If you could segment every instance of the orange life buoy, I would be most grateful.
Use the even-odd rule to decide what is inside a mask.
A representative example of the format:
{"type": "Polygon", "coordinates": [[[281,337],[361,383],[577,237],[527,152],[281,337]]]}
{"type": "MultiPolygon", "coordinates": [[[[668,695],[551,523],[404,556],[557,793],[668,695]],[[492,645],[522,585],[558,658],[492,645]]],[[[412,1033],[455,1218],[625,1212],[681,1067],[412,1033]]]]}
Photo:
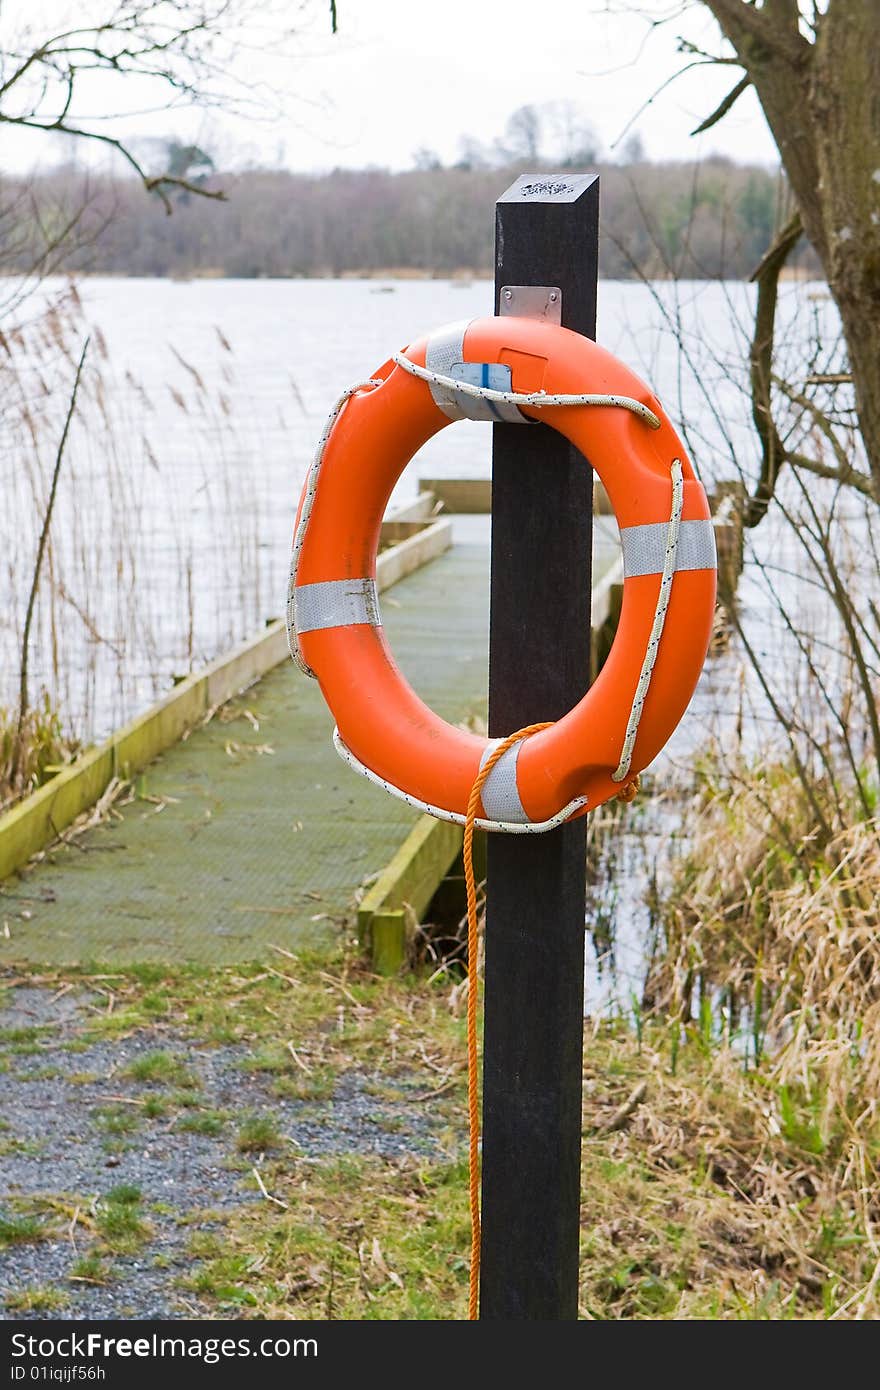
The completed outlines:
{"type": "Polygon", "coordinates": [[[304,488],[298,512],[289,615],[294,644],[318,682],[337,724],[337,747],[349,762],[388,790],[445,818],[463,821],[474,778],[497,742],[451,726],[428,708],[400,674],[384,635],[374,581],[380,526],[390,495],[406,464],[429,438],[457,417],[546,422],[559,431],[589,460],[605,486],[620,530],[624,569],[623,600],[618,629],[604,668],[581,701],[558,722],[510,748],[491,771],[481,794],[487,828],[539,829],[594,808],[621,792],[621,753],[628,739],[627,777],[650,764],[678,724],[691,698],[708,649],[715,602],[715,546],[707,499],[678,436],[655,396],[632,371],[592,341],[561,327],[529,319],[498,316],[450,326],[414,343],[341,401],[319,449],[320,465],[304,488]],[[544,397],[582,397],[586,389],[602,403],[547,406],[544,397]],[[669,551],[670,519],[676,504],[674,549],[669,551]],[[640,699],[634,739],[631,714],[640,699]],[[539,393],[531,404],[520,397],[539,393]]]}

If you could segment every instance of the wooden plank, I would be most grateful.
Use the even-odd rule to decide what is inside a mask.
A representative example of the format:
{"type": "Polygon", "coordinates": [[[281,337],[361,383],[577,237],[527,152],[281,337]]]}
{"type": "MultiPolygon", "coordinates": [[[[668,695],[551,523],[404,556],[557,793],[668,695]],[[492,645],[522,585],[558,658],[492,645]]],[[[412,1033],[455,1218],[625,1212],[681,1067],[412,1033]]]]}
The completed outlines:
{"type": "Polygon", "coordinates": [[[250,639],[209,665],[204,672],[207,685],[206,694],[206,710],[213,709],[250,686],[268,671],[290,657],[284,620],[274,620],[258,635],[250,639]]]}
{"type": "MultiPolygon", "coordinates": [[[[482,1200],[481,1318],[507,1321],[576,1319],[578,1306],[578,1276],[586,851],[583,818],[541,836],[489,836],[486,932],[482,1200]]],[[[489,734],[499,738],[532,722],[560,719],[584,694],[590,681],[590,598],[592,473],[585,459],[549,426],[494,425],[489,716],[489,734]]],[[[520,178],[496,204],[496,313],[500,307],[502,285],[559,287],[563,325],[594,338],[598,263],[598,177],[544,174],[520,178]]]]}
{"type": "Polygon", "coordinates": [[[372,916],[409,906],[418,918],[426,909],[438,886],[461,849],[463,829],[459,825],[422,815],[388,865],[364,897],[358,909],[358,935],[362,942],[368,941],[372,916]]]}
{"type": "Polygon", "coordinates": [[[603,621],[594,623],[591,629],[591,679],[595,680],[608,658],[618,628],[623,600],[623,584],[622,580],[609,588],[606,595],[605,614],[603,621]]]}
{"type": "Polygon", "coordinates": [[[395,507],[386,513],[383,523],[399,521],[417,521],[427,522],[434,519],[437,511],[437,501],[432,492],[420,484],[420,490],[415,499],[395,507]]]}
{"type": "Polygon", "coordinates": [[[381,975],[390,975],[398,973],[406,963],[407,953],[407,937],[406,912],[402,909],[373,914],[370,924],[370,936],[371,958],[374,969],[381,975]]]}
{"type": "Polygon", "coordinates": [[[180,683],[167,698],[112,736],[110,742],[114,755],[116,774],[126,779],[144,767],[203,718],[207,710],[207,682],[204,673],[199,673],[180,683]]]}
{"type": "Polygon", "coordinates": [[[395,519],[382,522],[380,530],[380,545],[385,546],[396,545],[423,531],[426,524],[421,520],[403,520],[395,519]]]}
{"type": "Polygon", "coordinates": [[[439,519],[420,532],[380,555],[377,564],[377,585],[381,592],[449,549],[452,543],[452,523],[447,519],[439,519]]]}
{"type": "Polygon", "coordinates": [[[421,489],[431,492],[448,513],[485,514],[491,512],[492,502],[492,479],[454,479],[422,478],[419,485],[421,489]]]}
{"type": "Polygon", "coordinates": [[[593,511],[594,515],[605,516],[611,516],[614,514],[612,505],[606,489],[604,485],[598,477],[595,477],[593,485],[593,511]]]}
{"type": "Polygon", "coordinates": [[[594,632],[603,626],[615,608],[619,615],[619,605],[616,601],[615,590],[622,589],[624,575],[622,554],[620,555],[597,583],[592,586],[590,621],[594,632]]]}
{"type": "Polygon", "coordinates": [[[53,839],[85,810],[99,799],[113,777],[115,768],[114,749],[109,745],[104,745],[83,755],[76,763],[0,817],[0,881],[12,873],[53,839]]]}

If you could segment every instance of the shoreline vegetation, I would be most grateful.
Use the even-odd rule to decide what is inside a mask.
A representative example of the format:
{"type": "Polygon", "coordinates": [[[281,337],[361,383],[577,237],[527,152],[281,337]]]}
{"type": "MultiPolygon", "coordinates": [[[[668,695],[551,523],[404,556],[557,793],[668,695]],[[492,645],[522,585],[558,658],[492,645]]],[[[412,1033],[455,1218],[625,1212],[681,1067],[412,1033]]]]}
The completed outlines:
{"type": "MultiPolygon", "coordinates": [[[[285,953],[279,970],[263,962],[212,971],[177,965],[16,970],[0,977],[1,1021],[26,1003],[31,1026],[3,1027],[0,1043],[7,1117],[0,1148],[15,1187],[0,1207],[0,1256],[7,1316],[197,1316],[213,1318],[464,1319],[468,1273],[464,986],[453,977],[380,979],[344,947],[333,960],[285,953]],[[35,1101],[52,1087],[51,1123],[34,1125],[35,1101]]],[[[823,1125],[822,1107],[765,1061],[751,1066],[704,1022],[685,1025],[636,1015],[635,1019],[587,1019],[585,1033],[579,1317],[602,1320],[754,1320],[875,1319],[878,1315],[878,1253],[872,1233],[877,1167],[860,1165],[846,1125],[823,1125]]]]}
{"type": "MultiPolygon", "coordinates": [[[[257,280],[372,281],[420,282],[427,281],[459,282],[464,289],[476,281],[493,279],[490,267],[460,267],[448,269],[401,266],[352,268],[336,273],[326,266],[304,275],[270,275],[230,276],[222,267],[204,266],[191,271],[164,275],[137,274],[123,271],[113,272],[85,270],[76,271],[72,277],[76,280],[90,280],[167,279],[175,283],[188,283],[194,281],[220,281],[230,279],[257,280]]],[[[786,267],[780,274],[780,282],[806,283],[821,279],[810,265],[786,267]]],[[[651,277],[654,281],[671,283],[677,278],[669,272],[651,277]]],[[[730,276],[731,281],[748,280],[748,276],[730,276]]],[[[17,279],[14,275],[0,275],[0,279],[17,279]]],[[[601,276],[599,280],[613,280],[619,277],[601,276]]]]}
{"type": "MultiPolygon", "coordinates": [[[[268,168],[220,172],[202,152],[174,150],[177,161],[191,159],[190,179],[207,198],[187,190],[146,196],[138,179],[90,172],[71,165],[21,178],[0,174],[0,201],[14,214],[15,230],[0,259],[3,274],[28,273],[36,266],[53,267],[57,229],[65,228],[64,271],[100,275],[188,278],[481,278],[493,272],[493,203],[529,163],[421,167],[405,171],[337,169],[323,175],[268,168]]],[[[579,163],[565,167],[599,174],[602,192],[601,275],[607,279],[742,279],[751,275],[767,250],[787,204],[787,187],[778,171],[713,157],[700,162],[579,163]]],[[[789,261],[796,274],[816,275],[819,262],[805,241],[789,261]]]]}

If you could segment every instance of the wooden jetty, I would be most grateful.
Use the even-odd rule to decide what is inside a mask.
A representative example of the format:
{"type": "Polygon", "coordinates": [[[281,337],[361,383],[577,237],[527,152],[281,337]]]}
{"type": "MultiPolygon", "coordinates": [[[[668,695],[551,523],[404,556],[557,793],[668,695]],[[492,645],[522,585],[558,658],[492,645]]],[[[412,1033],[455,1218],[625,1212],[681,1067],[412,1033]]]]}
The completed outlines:
{"type": "MultiPolygon", "coordinates": [[[[346,930],[371,943],[377,965],[390,970],[400,964],[407,925],[423,914],[460,850],[460,828],[424,817],[349,772],[331,748],[329,716],[318,689],[287,660],[281,624],[176,687],[166,699],[0,819],[0,963],[129,963],[154,960],[220,964],[265,957],[272,944],[287,949],[332,949],[346,930]],[[115,777],[129,786],[98,824],[73,836],[64,828],[111,789],[115,777]]],[[[400,667],[425,700],[452,721],[484,718],[487,680],[488,539],[451,545],[451,521],[432,516],[432,499],[425,496],[394,516],[380,562],[383,620],[400,667]]],[[[593,598],[593,633],[614,620],[620,592],[619,555],[612,522],[598,519],[593,598]]]]}

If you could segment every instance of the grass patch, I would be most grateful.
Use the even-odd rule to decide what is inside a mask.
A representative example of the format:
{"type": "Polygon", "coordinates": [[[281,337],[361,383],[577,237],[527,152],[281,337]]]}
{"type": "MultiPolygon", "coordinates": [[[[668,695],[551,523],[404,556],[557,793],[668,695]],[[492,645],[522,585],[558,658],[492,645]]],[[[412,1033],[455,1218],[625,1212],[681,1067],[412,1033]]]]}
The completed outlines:
{"type": "Polygon", "coordinates": [[[22,1056],[35,1055],[42,1050],[42,1044],[50,1030],[46,1026],[29,1026],[7,1027],[0,1028],[0,1045],[9,1056],[22,1056]]]}
{"type": "Polygon", "coordinates": [[[0,1157],[8,1156],[39,1157],[45,1148],[45,1141],[32,1139],[25,1139],[17,1137],[0,1138],[0,1157]]]}
{"type": "Polygon", "coordinates": [[[322,1067],[307,1075],[300,1071],[295,1073],[276,1077],[272,1084],[271,1090],[274,1096],[281,1099],[293,1099],[305,1101],[321,1101],[328,1100],[332,1097],[336,1087],[337,1077],[337,1069],[330,1067],[322,1067]]]}
{"type": "Polygon", "coordinates": [[[277,1148],[281,1142],[281,1136],[276,1122],[270,1114],[252,1113],[244,1118],[239,1127],[236,1139],[236,1147],[240,1153],[255,1153],[277,1148]]]}
{"type": "Polygon", "coordinates": [[[141,1002],[145,1012],[154,1017],[163,1017],[170,1012],[171,1004],[167,994],[154,992],[144,996],[141,1002]]]}
{"type": "Polygon", "coordinates": [[[38,1026],[23,1026],[19,1027],[0,1027],[0,1045],[17,1044],[35,1041],[44,1034],[45,1029],[38,1026]]]}
{"type": "Polygon", "coordinates": [[[209,1261],[185,1281],[185,1286],[197,1294],[211,1297],[221,1310],[238,1310],[258,1307],[258,1295],[248,1287],[248,1275],[255,1262],[246,1255],[227,1255],[209,1261]]]}
{"type": "Polygon", "coordinates": [[[235,1212],[221,1241],[196,1239],[191,1252],[204,1262],[187,1283],[191,1290],[220,1309],[234,1309],[243,1317],[293,1316],[309,1318],[454,1318],[464,1316],[466,1305],[468,1224],[466,1171],[460,1162],[438,1165],[392,1164],[370,1157],[347,1156],[308,1166],[308,1200],[296,1202],[293,1191],[301,1176],[286,1183],[279,1166],[265,1176],[268,1188],[291,1203],[287,1212],[265,1206],[235,1212]]]}
{"type": "Polygon", "coordinates": [[[221,1110],[203,1110],[196,1113],[183,1115],[177,1122],[177,1129],[190,1133],[214,1137],[222,1133],[228,1122],[229,1112],[221,1110]]]}
{"type": "Polygon", "coordinates": [[[140,1188],[131,1184],[118,1184],[105,1195],[105,1201],[114,1204],[124,1206],[134,1206],[142,1200],[142,1192],[140,1188]]]}
{"type": "Polygon", "coordinates": [[[131,1134],[137,1130],[140,1124],[139,1107],[112,1103],[102,1106],[96,1107],[93,1112],[94,1120],[99,1129],[108,1137],[121,1137],[131,1134]]]}
{"type": "Polygon", "coordinates": [[[0,1249],[22,1243],[29,1243],[39,1241],[45,1233],[43,1222],[33,1216],[7,1216],[0,1213],[0,1249]]]}
{"type": "Polygon", "coordinates": [[[96,1230],[110,1250],[118,1254],[135,1253],[140,1249],[151,1233],[151,1228],[143,1217],[140,1188],[129,1185],[120,1185],[110,1190],[97,1205],[95,1220],[96,1230]]]}
{"type": "Polygon", "coordinates": [[[127,1066],[123,1074],[133,1080],[146,1084],[174,1085],[182,1089],[198,1088],[199,1083],[186,1064],[179,1058],[166,1050],[158,1050],[142,1055],[127,1066]]]}
{"type": "Polygon", "coordinates": [[[105,1012],[91,1016],[84,1024],[82,1037],[71,1040],[62,1045],[68,1050],[74,1052],[87,1050],[96,1043],[114,1040],[127,1037],[149,1022],[149,1016],[140,1007],[134,1008],[122,1007],[109,1014],[105,1012]]]}
{"type": "Polygon", "coordinates": [[[69,1294],[54,1286],[45,1286],[24,1288],[7,1294],[5,1300],[6,1310],[12,1313],[53,1313],[63,1309],[69,1304],[69,1294]]]}
{"type": "Polygon", "coordinates": [[[127,968],[126,977],[149,989],[150,988],[165,983],[173,974],[166,965],[146,962],[133,965],[127,968]]]}
{"type": "Polygon", "coordinates": [[[201,1104],[199,1095],[193,1090],[178,1090],[170,1093],[167,1098],[169,1105],[179,1109],[196,1108],[201,1104]]]}
{"type": "MultiPolygon", "coordinates": [[[[787,1098],[763,1073],[743,1069],[741,1056],[723,1046],[685,1036],[671,1068],[669,1029],[642,1020],[640,1038],[623,1025],[607,1026],[586,1043],[580,1313],[587,1318],[634,1320],[804,1320],[854,1316],[864,1300],[863,1317],[880,1314],[871,1278],[875,1261],[860,1229],[857,1204],[834,1201],[827,1180],[827,1154],[812,1143],[811,1113],[790,1089],[787,1098]],[[609,1131],[608,1123],[644,1082],[647,1091],[624,1122],[609,1131]]],[[[221,1239],[196,1239],[190,1251],[202,1262],[187,1285],[207,1306],[239,1316],[368,1319],[463,1318],[466,1312],[469,1242],[464,1116],[459,1097],[450,1108],[446,1137],[451,1157],[445,1161],[405,1158],[396,1163],[358,1154],[304,1164],[286,1151],[262,1170],[266,1187],[288,1210],[261,1203],[233,1212],[221,1239]]]]}
{"type": "Polygon", "coordinates": [[[92,1251],[76,1259],[67,1277],[73,1282],[80,1282],[96,1286],[105,1286],[112,1282],[114,1275],[112,1267],[102,1255],[96,1251],[92,1251]]]}
{"type": "Polygon", "coordinates": [[[254,1073],[287,1073],[294,1065],[290,1052],[271,1044],[263,1047],[253,1054],[241,1060],[238,1064],[243,1070],[254,1073]]]}
{"type": "Polygon", "coordinates": [[[192,1257],[200,1260],[217,1258],[222,1255],[224,1246],[222,1238],[214,1232],[198,1231],[192,1234],[187,1244],[188,1252],[192,1257]]]}

